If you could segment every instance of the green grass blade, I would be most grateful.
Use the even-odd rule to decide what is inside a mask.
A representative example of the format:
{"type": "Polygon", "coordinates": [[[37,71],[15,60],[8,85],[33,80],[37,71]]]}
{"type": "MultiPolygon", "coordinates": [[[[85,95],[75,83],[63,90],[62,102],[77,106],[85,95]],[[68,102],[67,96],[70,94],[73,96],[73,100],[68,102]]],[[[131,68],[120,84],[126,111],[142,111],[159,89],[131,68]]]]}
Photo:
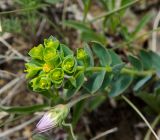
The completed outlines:
{"type": "Polygon", "coordinates": [[[111,16],[112,15],[117,12],[121,12],[120,11],[125,9],[133,5],[139,1],[140,0],[137,0],[133,1],[125,5],[124,5],[121,7],[112,11],[103,13],[103,14],[98,16],[93,19],[94,20],[88,21],[91,23],[101,19],[105,17],[111,16]]]}

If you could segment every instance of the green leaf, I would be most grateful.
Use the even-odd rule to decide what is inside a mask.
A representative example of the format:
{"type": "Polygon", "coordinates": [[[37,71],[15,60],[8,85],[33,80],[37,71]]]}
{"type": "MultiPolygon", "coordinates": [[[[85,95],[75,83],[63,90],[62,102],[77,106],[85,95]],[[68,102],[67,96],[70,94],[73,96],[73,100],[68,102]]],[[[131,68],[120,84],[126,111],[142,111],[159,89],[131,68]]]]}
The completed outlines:
{"type": "Polygon", "coordinates": [[[91,67],[95,66],[94,65],[94,59],[93,54],[90,48],[87,43],[84,43],[84,48],[87,53],[88,56],[87,61],[88,65],[91,67]]]}
{"type": "Polygon", "coordinates": [[[128,55],[128,58],[133,67],[137,70],[141,70],[139,71],[143,70],[143,66],[141,62],[138,58],[135,57],[130,55],[129,57],[128,55]]]}
{"type": "Polygon", "coordinates": [[[95,41],[99,42],[103,44],[107,44],[107,40],[105,36],[101,34],[99,34],[93,31],[88,31],[90,32],[86,31],[83,31],[81,34],[81,39],[87,42],[95,41]]]}
{"type": "Polygon", "coordinates": [[[97,41],[103,43],[101,44],[105,44],[107,43],[106,41],[106,37],[104,35],[100,34],[99,34],[95,32],[88,26],[80,21],[67,20],[69,21],[64,21],[64,22],[63,24],[69,27],[71,27],[80,31],[81,31],[81,39],[87,42],[93,41],[97,41]]]}
{"type": "Polygon", "coordinates": [[[139,23],[136,27],[132,34],[133,37],[135,37],[138,32],[140,32],[141,29],[145,27],[148,22],[149,22],[152,17],[152,14],[148,13],[150,14],[147,14],[141,19],[139,23]]]}
{"type": "Polygon", "coordinates": [[[85,108],[86,101],[83,100],[79,102],[74,106],[73,111],[73,115],[72,122],[73,128],[75,128],[78,121],[82,115],[83,112],[85,108]]]}
{"type": "Polygon", "coordinates": [[[102,72],[98,72],[92,75],[90,79],[84,84],[84,88],[89,92],[92,94],[96,92],[101,88],[105,75],[106,71],[100,71],[102,72]]]}
{"type": "Polygon", "coordinates": [[[88,25],[87,27],[85,23],[84,25],[84,23],[80,21],[68,20],[66,21],[64,21],[63,24],[69,27],[71,27],[75,29],[80,30],[82,33],[82,31],[85,32],[92,32],[92,31],[88,25]]]}
{"type": "Polygon", "coordinates": [[[49,106],[45,104],[38,104],[36,105],[28,106],[14,107],[0,106],[0,110],[10,113],[22,114],[29,113],[33,113],[41,110],[49,106]]]}
{"type": "Polygon", "coordinates": [[[96,55],[100,60],[98,61],[100,61],[100,65],[103,66],[110,65],[112,60],[111,61],[111,57],[107,49],[100,44],[95,42],[92,43],[94,43],[92,47],[93,50],[96,55]]]}
{"type": "Polygon", "coordinates": [[[69,55],[73,55],[73,51],[67,46],[63,44],[60,44],[61,53],[63,53],[64,57],[68,56],[69,55]]]}
{"type": "Polygon", "coordinates": [[[149,52],[152,62],[152,67],[156,69],[158,71],[160,71],[160,55],[157,53],[151,51],[149,52]]]}
{"type": "Polygon", "coordinates": [[[119,63],[121,64],[117,64],[112,67],[112,72],[114,75],[113,74],[113,79],[115,80],[120,77],[117,76],[119,76],[122,69],[125,65],[125,63],[119,63]]]}
{"type": "Polygon", "coordinates": [[[115,8],[115,0],[108,0],[104,2],[108,3],[107,4],[108,10],[111,11],[115,8]]]}
{"type": "Polygon", "coordinates": [[[152,76],[148,76],[144,78],[137,82],[133,89],[136,93],[138,90],[139,90],[150,80],[152,76]]]}
{"type": "Polygon", "coordinates": [[[117,64],[112,67],[112,72],[115,74],[120,73],[120,72],[125,65],[125,63],[119,63],[121,64],[117,64]]]}
{"type": "Polygon", "coordinates": [[[132,83],[133,77],[132,77],[128,75],[120,75],[118,80],[112,82],[111,87],[112,87],[110,92],[109,95],[110,97],[114,97],[119,95],[123,93],[130,85],[132,83]]]}
{"type": "Polygon", "coordinates": [[[112,63],[111,65],[113,66],[117,64],[122,63],[122,61],[120,57],[112,50],[108,50],[109,53],[111,57],[112,63]]]}
{"type": "Polygon", "coordinates": [[[67,99],[68,99],[75,95],[79,90],[82,86],[84,82],[84,73],[81,72],[81,74],[80,72],[76,78],[76,87],[73,87],[73,85],[70,89],[69,88],[65,94],[67,99]]]}
{"type": "Polygon", "coordinates": [[[96,96],[98,97],[93,97],[95,98],[91,99],[91,102],[90,100],[88,106],[89,110],[89,111],[93,111],[94,110],[99,106],[106,100],[106,96],[96,96]]]}
{"type": "Polygon", "coordinates": [[[101,87],[100,90],[106,90],[104,89],[108,87],[106,86],[109,86],[110,82],[111,84],[112,78],[112,74],[110,73],[106,73],[101,87]]]}
{"type": "Polygon", "coordinates": [[[45,0],[45,2],[52,4],[56,4],[62,2],[63,2],[63,0],[45,0]]]}
{"type": "Polygon", "coordinates": [[[122,25],[120,32],[120,33],[123,37],[125,40],[126,41],[128,42],[129,41],[132,39],[127,27],[122,25]]]}
{"type": "Polygon", "coordinates": [[[76,87],[76,79],[74,77],[70,77],[72,78],[69,78],[70,83],[75,87],[76,87]]]}
{"type": "Polygon", "coordinates": [[[160,111],[160,94],[150,93],[146,93],[142,92],[138,94],[136,94],[136,95],[141,98],[144,102],[150,106],[155,112],[159,113],[160,111]]]}
{"type": "Polygon", "coordinates": [[[152,58],[149,53],[149,52],[142,50],[140,52],[140,59],[143,65],[143,68],[146,69],[151,69],[152,67],[152,58]]]}
{"type": "Polygon", "coordinates": [[[40,67],[34,64],[29,62],[30,63],[26,63],[25,65],[26,69],[25,72],[27,72],[26,77],[27,79],[30,78],[34,77],[41,69],[42,71],[42,67],[40,67]]]}
{"type": "Polygon", "coordinates": [[[84,8],[83,12],[84,10],[83,14],[84,13],[83,21],[85,21],[87,14],[89,10],[91,4],[91,0],[83,0],[84,8]]]}
{"type": "Polygon", "coordinates": [[[36,134],[33,136],[33,140],[47,140],[50,139],[45,136],[41,134],[36,134]]]}

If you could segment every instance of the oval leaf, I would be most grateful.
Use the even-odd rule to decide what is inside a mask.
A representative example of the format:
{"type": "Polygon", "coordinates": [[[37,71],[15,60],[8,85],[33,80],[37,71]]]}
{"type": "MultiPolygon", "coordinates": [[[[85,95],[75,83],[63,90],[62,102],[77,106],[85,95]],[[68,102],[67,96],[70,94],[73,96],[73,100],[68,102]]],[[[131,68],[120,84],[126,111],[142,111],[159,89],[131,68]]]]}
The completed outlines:
{"type": "Polygon", "coordinates": [[[94,43],[92,47],[93,50],[96,55],[100,60],[101,67],[102,66],[104,66],[112,64],[111,63],[111,57],[107,49],[100,44],[95,42],[94,43]]]}
{"type": "Polygon", "coordinates": [[[120,57],[112,50],[108,50],[109,53],[111,57],[112,62],[112,66],[116,65],[117,64],[122,63],[122,61],[120,57]]]}
{"type": "Polygon", "coordinates": [[[138,90],[139,90],[150,80],[152,76],[148,76],[144,78],[137,82],[133,89],[136,93],[138,90]]]}
{"type": "Polygon", "coordinates": [[[88,65],[91,67],[95,66],[94,65],[94,61],[93,54],[90,48],[86,42],[84,45],[85,52],[86,50],[88,57],[88,65]]]}
{"type": "Polygon", "coordinates": [[[138,70],[143,70],[143,66],[141,62],[138,58],[135,57],[130,55],[129,57],[128,55],[128,58],[133,67],[138,70]]]}
{"type": "Polygon", "coordinates": [[[84,83],[84,88],[89,92],[92,94],[96,92],[101,88],[105,75],[106,72],[104,71],[100,71],[102,72],[98,72],[93,75],[86,83],[85,85],[84,83]]]}
{"type": "Polygon", "coordinates": [[[119,95],[123,93],[130,85],[133,79],[133,77],[126,75],[120,75],[118,80],[113,82],[112,85],[111,91],[110,91],[109,95],[110,97],[114,97],[119,95]]]}
{"type": "Polygon", "coordinates": [[[83,84],[84,82],[84,73],[82,73],[78,74],[78,76],[76,78],[76,87],[71,87],[70,90],[69,88],[65,94],[67,99],[71,98],[71,97],[77,93],[83,84]]]}

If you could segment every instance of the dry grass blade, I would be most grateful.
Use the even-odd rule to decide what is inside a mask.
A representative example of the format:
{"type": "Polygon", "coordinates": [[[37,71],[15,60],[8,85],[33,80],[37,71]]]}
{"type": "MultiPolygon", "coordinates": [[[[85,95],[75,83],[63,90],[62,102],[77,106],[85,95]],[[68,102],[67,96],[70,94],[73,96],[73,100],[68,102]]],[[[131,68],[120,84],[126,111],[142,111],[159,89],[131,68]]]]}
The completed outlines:
{"type": "Polygon", "coordinates": [[[0,95],[2,95],[2,94],[13,86],[22,79],[24,79],[25,75],[23,73],[21,76],[14,79],[0,89],[0,95]]]}
{"type": "Polygon", "coordinates": [[[116,126],[115,128],[113,128],[104,132],[103,132],[99,134],[90,140],[97,140],[107,135],[115,132],[119,130],[118,129],[116,126]]]}
{"type": "Polygon", "coordinates": [[[17,76],[17,75],[11,72],[6,71],[4,70],[0,70],[0,77],[3,78],[18,77],[17,76]]]}
{"type": "Polygon", "coordinates": [[[7,103],[8,105],[10,101],[11,103],[11,98],[16,95],[16,94],[20,92],[20,90],[18,90],[23,83],[21,79],[21,81],[15,85],[11,91],[10,90],[8,94],[0,103],[0,105],[3,105],[7,103]]]}
{"type": "MultiPolygon", "coordinates": [[[[157,32],[153,32],[152,35],[152,42],[151,47],[152,51],[156,52],[158,48],[157,47],[157,32]]],[[[160,19],[160,10],[156,17],[154,22],[153,29],[154,30],[156,30],[158,27],[160,19]]]]}
{"type": "Polygon", "coordinates": [[[16,50],[6,41],[1,37],[0,38],[0,42],[1,42],[9,49],[14,53],[25,61],[28,62],[29,61],[27,57],[23,56],[21,53],[16,50]]]}
{"type": "Polygon", "coordinates": [[[2,138],[10,135],[17,131],[21,130],[22,129],[28,125],[32,123],[41,117],[42,116],[38,116],[34,117],[28,121],[25,122],[17,126],[12,128],[5,131],[0,134],[0,138],[2,138]]]}

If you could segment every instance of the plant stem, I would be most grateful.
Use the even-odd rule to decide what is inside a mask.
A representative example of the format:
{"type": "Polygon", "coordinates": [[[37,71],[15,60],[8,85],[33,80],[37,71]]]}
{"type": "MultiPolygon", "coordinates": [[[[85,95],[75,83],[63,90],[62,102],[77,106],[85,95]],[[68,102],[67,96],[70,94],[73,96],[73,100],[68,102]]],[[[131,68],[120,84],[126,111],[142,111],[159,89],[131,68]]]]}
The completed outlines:
{"type": "Polygon", "coordinates": [[[100,95],[101,94],[87,94],[83,95],[79,97],[78,97],[75,99],[74,99],[67,104],[68,107],[70,108],[76,104],[77,103],[81,101],[82,100],[92,97],[100,95]]]}
{"type": "MultiPolygon", "coordinates": [[[[152,128],[156,128],[155,127],[160,120],[160,113],[155,119],[152,124],[151,123],[152,128]]],[[[151,132],[149,128],[145,136],[144,140],[150,140],[150,138],[151,132]]]]}
{"type": "Polygon", "coordinates": [[[71,124],[63,122],[63,125],[70,128],[70,130],[73,140],[77,140],[77,139],[73,131],[73,128],[71,124]]]}
{"type": "Polygon", "coordinates": [[[154,70],[150,70],[142,71],[132,70],[134,69],[123,68],[121,71],[121,73],[125,74],[129,74],[139,76],[146,76],[153,75],[157,72],[154,70]]]}
{"type": "MultiPolygon", "coordinates": [[[[139,71],[132,69],[126,68],[122,68],[121,73],[123,74],[127,74],[137,76],[146,76],[153,75],[157,72],[154,70],[149,70],[143,71],[139,71]]],[[[78,68],[78,70],[89,71],[95,71],[93,72],[97,71],[101,71],[106,70],[107,72],[106,67],[89,67],[85,69],[83,66],[78,66],[77,70],[78,68]]]]}
{"type": "Polygon", "coordinates": [[[160,140],[159,138],[149,123],[144,116],[132,102],[127,98],[123,95],[121,97],[132,107],[143,120],[149,128],[151,132],[152,132],[156,139],[156,140],[160,140]]]}

